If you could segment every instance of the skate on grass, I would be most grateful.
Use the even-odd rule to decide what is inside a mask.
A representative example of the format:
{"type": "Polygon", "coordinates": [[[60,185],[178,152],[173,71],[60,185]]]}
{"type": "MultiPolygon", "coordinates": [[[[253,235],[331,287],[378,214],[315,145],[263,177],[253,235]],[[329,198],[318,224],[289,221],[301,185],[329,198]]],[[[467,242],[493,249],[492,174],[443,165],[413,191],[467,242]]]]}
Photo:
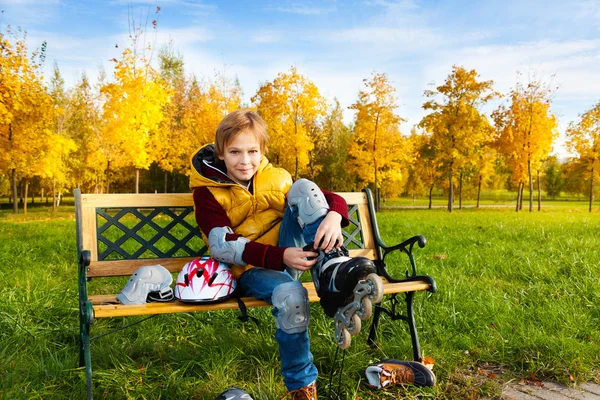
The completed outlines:
{"type": "Polygon", "coordinates": [[[376,267],[372,261],[364,257],[349,258],[348,250],[343,247],[332,249],[328,254],[319,249],[314,251],[313,242],[304,247],[304,251],[313,251],[318,253],[317,262],[311,269],[312,279],[320,299],[320,303],[326,314],[334,319],[336,343],[342,349],[347,349],[351,343],[351,337],[359,334],[363,320],[367,320],[371,317],[374,303],[380,303],[383,297],[383,282],[376,272],[376,267]]]}

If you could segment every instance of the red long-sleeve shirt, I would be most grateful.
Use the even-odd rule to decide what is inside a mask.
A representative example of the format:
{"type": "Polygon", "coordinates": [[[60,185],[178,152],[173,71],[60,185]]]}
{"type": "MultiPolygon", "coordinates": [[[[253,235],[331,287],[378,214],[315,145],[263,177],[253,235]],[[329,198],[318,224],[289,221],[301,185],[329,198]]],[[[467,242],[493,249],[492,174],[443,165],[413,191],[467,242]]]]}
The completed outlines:
{"type": "MultiPolygon", "coordinates": [[[[229,227],[233,229],[230,220],[222,206],[218,203],[210,191],[207,187],[200,187],[194,189],[193,195],[195,207],[195,215],[197,223],[204,234],[208,236],[211,230],[216,227],[229,227]]],[[[243,253],[242,258],[246,263],[251,265],[280,271],[284,269],[283,254],[286,248],[262,244],[254,241],[249,241],[246,245],[243,253]]],[[[342,228],[349,224],[346,201],[340,196],[331,192],[323,191],[330,210],[339,213],[342,217],[342,228]]],[[[236,240],[239,235],[235,234],[228,234],[225,240],[236,240]]]]}

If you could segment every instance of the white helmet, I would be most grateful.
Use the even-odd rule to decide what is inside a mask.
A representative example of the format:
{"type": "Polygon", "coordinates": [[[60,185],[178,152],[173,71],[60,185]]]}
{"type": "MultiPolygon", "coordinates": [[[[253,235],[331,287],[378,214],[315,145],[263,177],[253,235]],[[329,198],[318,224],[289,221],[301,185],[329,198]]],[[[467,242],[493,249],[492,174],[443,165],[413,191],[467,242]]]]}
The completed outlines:
{"type": "Polygon", "coordinates": [[[194,303],[205,303],[223,301],[231,297],[236,289],[237,283],[229,267],[225,264],[208,257],[201,257],[193,260],[185,264],[178,276],[175,287],[175,297],[183,302],[194,303]]]}

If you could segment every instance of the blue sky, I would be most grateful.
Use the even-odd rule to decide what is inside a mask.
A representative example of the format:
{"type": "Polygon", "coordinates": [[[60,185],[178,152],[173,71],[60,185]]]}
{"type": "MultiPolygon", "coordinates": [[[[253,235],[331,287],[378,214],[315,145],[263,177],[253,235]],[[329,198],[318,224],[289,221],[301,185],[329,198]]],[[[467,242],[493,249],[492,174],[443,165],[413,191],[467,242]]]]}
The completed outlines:
{"type": "MultiPolygon", "coordinates": [[[[161,6],[156,41],[158,46],[173,39],[175,48],[183,55],[187,72],[202,77],[211,77],[218,71],[239,79],[248,102],[259,86],[294,65],[318,86],[322,94],[331,101],[335,95],[345,108],[354,102],[365,78],[369,78],[372,72],[386,72],[397,91],[399,114],[408,120],[401,128],[406,134],[423,116],[423,93],[431,83],[442,84],[454,64],[476,69],[484,80],[493,79],[498,91],[506,93],[517,83],[517,71],[540,76],[558,89],[554,96],[553,110],[560,120],[561,137],[568,123],[600,101],[600,0],[445,1],[393,0],[333,1],[221,1],[169,0],[157,2],[144,1],[0,0],[0,10],[4,10],[1,24],[21,27],[27,31],[30,49],[47,40],[47,76],[55,60],[68,85],[72,85],[84,70],[93,81],[102,65],[110,76],[112,64],[108,60],[116,56],[128,42],[129,15],[138,22],[149,13],[152,20],[157,6],[161,6]]],[[[565,155],[562,136],[555,148],[559,155],[565,155]]],[[[351,121],[353,112],[346,110],[346,120],[351,121]]]]}

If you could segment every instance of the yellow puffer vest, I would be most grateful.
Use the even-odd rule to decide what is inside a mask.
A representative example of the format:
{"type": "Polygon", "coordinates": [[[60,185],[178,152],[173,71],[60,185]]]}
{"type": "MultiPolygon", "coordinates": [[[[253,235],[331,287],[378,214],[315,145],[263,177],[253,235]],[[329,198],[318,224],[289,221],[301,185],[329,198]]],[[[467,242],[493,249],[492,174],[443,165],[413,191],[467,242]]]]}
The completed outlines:
{"type": "MultiPolygon", "coordinates": [[[[250,240],[269,245],[277,245],[280,225],[284,214],[286,195],[293,182],[291,175],[285,169],[274,167],[263,155],[258,169],[253,178],[253,194],[237,183],[220,183],[203,176],[197,165],[192,161],[190,181],[190,188],[207,187],[218,203],[222,206],[230,220],[234,232],[250,240]]],[[[233,274],[237,278],[245,271],[254,266],[231,266],[233,274]]],[[[203,240],[208,243],[207,239],[203,232],[203,240]]]]}

